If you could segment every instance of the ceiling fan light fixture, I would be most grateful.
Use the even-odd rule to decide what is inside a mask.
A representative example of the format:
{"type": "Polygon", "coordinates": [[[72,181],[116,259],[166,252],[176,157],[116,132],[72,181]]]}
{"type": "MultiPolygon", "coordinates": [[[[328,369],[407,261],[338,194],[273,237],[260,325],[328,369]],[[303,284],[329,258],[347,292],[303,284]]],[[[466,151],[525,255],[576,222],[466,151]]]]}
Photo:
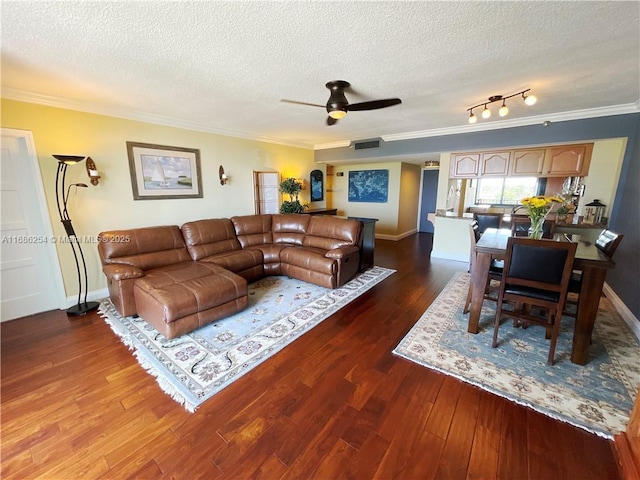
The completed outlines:
{"type": "Polygon", "coordinates": [[[347,112],[342,110],[333,110],[327,113],[332,118],[338,120],[344,118],[347,114],[347,112]]]}

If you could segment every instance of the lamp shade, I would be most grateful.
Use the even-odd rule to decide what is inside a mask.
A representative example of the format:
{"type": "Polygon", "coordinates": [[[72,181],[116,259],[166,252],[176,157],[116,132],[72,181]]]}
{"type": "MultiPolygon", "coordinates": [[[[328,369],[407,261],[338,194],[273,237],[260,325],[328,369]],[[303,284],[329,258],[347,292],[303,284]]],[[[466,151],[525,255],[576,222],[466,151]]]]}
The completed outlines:
{"type": "Polygon", "coordinates": [[[82,161],[86,158],[86,156],[66,155],[56,154],[51,155],[58,160],[60,162],[69,165],[78,163],[82,161]]]}

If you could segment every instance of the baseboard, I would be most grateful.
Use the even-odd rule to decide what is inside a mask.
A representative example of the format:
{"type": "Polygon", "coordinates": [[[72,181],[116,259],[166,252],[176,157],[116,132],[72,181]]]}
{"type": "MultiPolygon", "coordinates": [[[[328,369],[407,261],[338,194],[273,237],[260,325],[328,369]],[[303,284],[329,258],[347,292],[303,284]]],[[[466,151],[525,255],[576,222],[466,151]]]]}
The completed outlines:
{"type": "MultiPolygon", "coordinates": [[[[87,301],[96,301],[100,300],[109,296],[108,288],[103,288],[105,289],[95,290],[87,293],[87,301]]],[[[75,296],[66,298],[66,309],[78,304],[78,298],[76,294],[75,296]]]]}
{"type": "Polygon", "coordinates": [[[640,322],[633,314],[610,286],[605,282],[603,288],[603,292],[612,304],[618,313],[631,329],[638,340],[640,340],[640,322]]]}
{"type": "Polygon", "coordinates": [[[640,478],[640,472],[638,469],[638,465],[628,438],[627,434],[624,432],[614,437],[614,454],[617,458],[622,475],[625,480],[632,480],[640,478]]]}
{"type": "Polygon", "coordinates": [[[443,252],[439,252],[434,249],[431,253],[431,258],[437,258],[462,262],[469,264],[469,254],[463,255],[459,255],[443,252]]]}
{"type": "Polygon", "coordinates": [[[417,229],[413,229],[403,233],[396,235],[380,234],[376,233],[374,238],[384,240],[398,241],[409,236],[417,233],[417,229]]]}

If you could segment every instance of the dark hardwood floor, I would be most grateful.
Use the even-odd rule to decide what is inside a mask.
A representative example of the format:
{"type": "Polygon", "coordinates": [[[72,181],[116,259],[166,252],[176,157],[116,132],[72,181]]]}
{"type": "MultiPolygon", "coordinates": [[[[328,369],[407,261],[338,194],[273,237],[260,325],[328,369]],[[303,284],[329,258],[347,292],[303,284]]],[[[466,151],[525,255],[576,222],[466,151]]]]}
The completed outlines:
{"type": "Polygon", "coordinates": [[[376,265],[397,269],[396,273],[218,394],[192,414],[165,395],[101,318],[96,313],[69,319],[63,312],[53,311],[1,324],[1,450],[3,479],[148,478],[205,479],[428,479],[432,478],[517,479],[619,479],[611,442],[549,418],[477,388],[392,355],[392,351],[457,270],[466,272],[467,264],[429,258],[432,236],[420,233],[397,242],[376,241],[376,265]]]}

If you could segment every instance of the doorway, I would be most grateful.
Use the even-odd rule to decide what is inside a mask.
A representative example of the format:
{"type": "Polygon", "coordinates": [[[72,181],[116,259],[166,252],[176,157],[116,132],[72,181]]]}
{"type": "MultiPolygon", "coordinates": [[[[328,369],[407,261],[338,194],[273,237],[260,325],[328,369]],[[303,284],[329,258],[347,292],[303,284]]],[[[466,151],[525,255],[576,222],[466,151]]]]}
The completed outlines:
{"type": "Polygon", "coordinates": [[[64,289],[58,264],[55,243],[35,147],[31,132],[2,128],[2,136],[0,186],[1,212],[0,228],[2,241],[0,259],[1,295],[0,306],[1,312],[0,321],[5,321],[58,308],[64,303],[64,289]]]}
{"type": "Polygon", "coordinates": [[[436,211],[437,196],[438,180],[439,170],[435,169],[424,169],[422,177],[422,192],[420,213],[419,232],[434,233],[434,226],[432,222],[428,220],[427,215],[436,211]]]}
{"type": "Polygon", "coordinates": [[[280,201],[279,190],[280,176],[278,172],[253,171],[254,181],[254,192],[255,214],[276,214],[280,212],[280,201]]]}

